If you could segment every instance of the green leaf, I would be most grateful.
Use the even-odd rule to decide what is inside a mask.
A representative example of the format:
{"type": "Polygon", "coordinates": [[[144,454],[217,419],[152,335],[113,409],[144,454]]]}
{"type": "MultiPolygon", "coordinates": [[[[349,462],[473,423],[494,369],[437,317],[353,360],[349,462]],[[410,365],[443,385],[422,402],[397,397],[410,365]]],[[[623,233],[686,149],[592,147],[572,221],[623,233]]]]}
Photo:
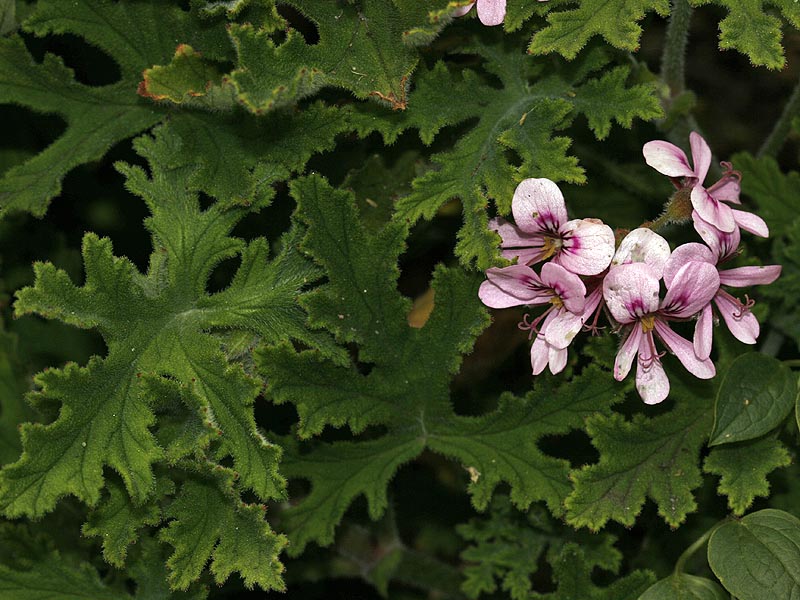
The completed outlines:
{"type": "Polygon", "coordinates": [[[794,171],[784,174],[774,158],[767,156],[756,158],[746,153],[738,153],[732,159],[734,166],[742,172],[742,192],[754,200],[760,216],[767,222],[772,236],[779,236],[785,233],[795,220],[800,209],[800,202],[795,191],[800,187],[800,173],[794,171]]]}
{"type": "Polygon", "coordinates": [[[640,84],[626,87],[629,67],[617,67],[596,80],[588,75],[610,62],[601,50],[589,53],[576,65],[566,65],[543,59],[533,61],[522,53],[512,36],[489,43],[477,43],[462,50],[483,58],[485,69],[500,80],[501,87],[490,85],[475,71],[463,68],[449,69],[445,63],[437,63],[431,71],[421,69],[415,80],[416,88],[409,98],[409,111],[379,120],[363,107],[354,117],[362,134],[377,129],[390,144],[404,129],[417,128],[423,143],[430,144],[443,126],[458,124],[472,119],[478,121],[446,151],[432,156],[434,169],[414,181],[412,193],[396,202],[397,219],[414,223],[419,218],[431,219],[443,204],[458,197],[463,205],[464,225],[458,235],[457,254],[464,265],[475,262],[478,268],[485,269],[497,262],[499,242],[496,234],[488,229],[488,199],[494,200],[500,213],[508,213],[515,186],[526,177],[547,177],[553,180],[579,183],[586,180],[576,158],[568,155],[570,139],[554,133],[568,127],[578,114],[585,114],[594,133],[601,138],[609,133],[612,119],[629,128],[634,118],[651,119],[663,115],[653,86],[640,84]],[[511,152],[518,155],[520,164],[515,165],[508,159],[511,152]]]}
{"type": "MultiPolygon", "coordinates": [[[[103,484],[102,467],[109,466],[119,473],[132,500],[142,504],[153,491],[152,463],[165,457],[150,430],[157,423],[143,381],[145,375],[170,376],[196,393],[199,417],[217,431],[216,458],[231,457],[243,489],[251,489],[263,500],[282,497],[284,480],[276,471],[281,449],[268,442],[255,427],[252,404],[262,385],[237,366],[227,364],[218,340],[207,332],[218,329],[248,330],[273,343],[292,340],[323,349],[322,354],[341,360],[342,354],[323,336],[304,328],[305,314],[296,302],[302,287],[319,277],[319,271],[297,253],[295,231],[286,235],[281,252],[269,263],[267,242],[259,238],[248,244],[227,234],[246,213],[243,209],[224,210],[216,203],[203,211],[191,185],[193,167],[165,168],[180,151],[180,143],[163,133],[156,138],[142,138],[137,144],[138,151],[150,161],[152,180],[141,168],[120,165],[131,191],[143,197],[153,215],[145,221],[154,241],[148,274],[140,274],[129,260],[113,257],[110,241],[88,234],[84,237],[85,285],[77,288],[65,273],[48,264],[36,265],[36,284],[17,293],[16,314],[36,313],[84,328],[98,328],[109,350],[105,358],[94,357],[84,369],[74,365],[37,375],[38,398],[61,401],[60,417],[48,425],[28,424],[23,429],[24,456],[0,472],[0,504],[8,516],[39,516],[51,510],[59,497],[71,493],[90,505],[97,504],[103,484]],[[204,290],[210,273],[220,260],[239,255],[242,262],[226,290],[210,295],[204,290]]],[[[202,450],[208,439],[200,437],[197,449],[202,450]]]]}
{"type": "Polygon", "coordinates": [[[155,108],[141,105],[131,91],[131,81],[100,87],[85,86],[74,81],[71,72],[60,59],[48,53],[40,65],[33,61],[20,38],[16,37],[10,39],[0,39],[0,103],[18,103],[40,112],[60,114],[66,121],[68,126],[64,134],[43,151],[27,161],[6,171],[0,181],[0,216],[10,212],[25,211],[40,217],[44,214],[51,198],[60,193],[62,180],[68,171],[81,164],[99,159],[115,143],[138,133],[154,124],[163,116],[155,108]]]}
{"type": "Polygon", "coordinates": [[[739,521],[733,521],[722,526],[713,533],[708,544],[708,561],[714,573],[730,593],[740,600],[759,600],[765,598],[776,598],[795,599],[800,589],[800,571],[797,567],[800,562],[800,520],[788,513],[773,509],[766,509],[748,515],[739,521]]]}
{"type": "Polygon", "coordinates": [[[102,582],[96,570],[91,566],[85,563],[73,565],[62,559],[58,552],[52,552],[37,560],[27,568],[18,570],[0,564],[0,600],[41,600],[45,597],[49,600],[74,600],[78,598],[89,598],[93,600],[118,600],[132,598],[122,590],[112,588],[102,582]]]}
{"type": "Polygon", "coordinates": [[[601,35],[610,45],[624,50],[633,51],[638,49],[642,30],[638,23],[648,11],[655,11],[662,17],[669,15],[670,9],[668,0],[582,0],[578,8],[559,11],[553,10],[547,14],[548,25],[536,33],[530,43],[529,54],[544,54],[556,52],[572,60],[594,35],[601,35]]]}
{"type": "Polygon", "coordinates": [[[529,599],[532,591],[532,577],[538,569],[540,558],[548,548],[556,554],[570,541],[579,544],[586,557],[592,564],[615,573],[619,570],[622,555],[614,546],[615,538],[609,534],[596,535],[580,532],[561,526],[541,507],[533,507],[525,516],[514,510],[507,496],[497,496],[492,503],[487,515],[473,518],[468,523],[457,526],[457,532],[470,544],[460,555],[468,563],[464,570],[465,579],[461,589],[470,598],[476,598],[483,593],[495,592],[499,581],[503,590],[508,591],[513,600],[529,599]]]}
{"type": "Polygon", "coordinates": [[[638,600],[730,600],[730,596],[714,581],[701,577],[681,573],[672,575],[659,581],[648,589],[640,596],[638,600]]]}
{"type": "Polygon", "coordinates": [[[291,171],[302,171],[312,154],[333,148],[336,135],[353,129],[347,110],[327,107],[320,103],[315,103],[298,112],[274,111],[260,118],[244,115],[207,114],[186,112],[179,115],[163,126],[182,140],[182,152],[171,159],[171,166],[199,165],[192,181],[197,187],[218,198],[225,205],[257,206],[266,204],[274,195],[273,184],[288,178],[291,171]]]}
{"type": "Polygon", "coordinates": [[[174,520],[161,533],[160,538],[174,547],[174,552],[167,562],[170,585],[173,589],[185,590],[199,576],[207,562],[211,559],[210,569],[217,583],[223,584],[234,571],[239,572],[246,588],[252,589],[255,584],[266,590],[286,590],[280,574],[284,570],[277,557],[287,542],[284,537],[273,533],[264,518],[265,506],[242,503],[233,490],[234,472],[219,466],[199,466],[197,473],[182,484],[180,496],[167,508],[166,517],[174,520]]]}
{"type": "Polygon", "coordinates": [[[782,21],[767,10],[766,5],[776,6],[794,28],[800,28],[800,6],[791,0],[691,0],[691,5],[698,6],[713,3],[723,6],[730,12],[720,23],[720,49],[735,49],[747,55],[754,65],[765,66],[771,69],[782,69],[785,64],[784,52],[781,43],[782,36],[781,31],[782,21]]]}
{"type": "Polygon", "coordinates": [[[567,522],[574,526],[600,530],[609,519],[627,526],[632,526],[647,497],[657,503],[659,515],[675,528],[697,507],[692,492],[702,481],[698,463],[699,453],[711,423],[711,410],[705,397],[691,392],[677,379],[671,379],[671,396],[676,398],[676,406],[668,413],[652,418],[636,415],[629,421],[619,414],[591,417],[587,422],[587,431],[600,454],[599,462],[573,471],[571,476],[575,484],[574,490],[565,501],[567,522]]]}
{"type": "Polygon", "coordinates": [[[177,47],[171,62],[166,66],[156,66],[143,71],[143,80],[138,89],[139,95],[157,101],[164,101],[174,104],[213,110],[231,110],[235,105],[235,97],[231,86],[222,86],[222,73],[211,63],[203,58],[201,54],[188,45],[182,44],[177,47]]]}
{"type": "Polygon", "coordinates": [[[32,418],[32,412],[23,399],[30,386],[16,352],[17,341],[16,337],[3,331],[0,324],[0,465],[4,465],[18,459],[22,450],[18,428],[20,424],[32,418]]]}
{"type": "Polygon", "coordinates": [[[0,36],[4,36],[14,31],[18,26],[16,18],[16,0],[0,0],[0,36]]]}
{"type": "Polygon", "coordinates": [[[561,501],[569,490],[568,462],[545,455],[536,445],[542,437],[581,428],[587,416],[606,411],[621,395],[610,374],[591,369],[558,392],[544,382],[525,398],[504,395],[497,410],[478,417],[457,416],[452,410],[449,387],[451,376],[487,321],[485,310],[477,298],[479,279],[456,269],[436,268],[432,283],[436,305],[424,328],[409,327],[406,318],[411,303],[396,291],[397,261],[408,229],[394,220],[375,233],[366,232],[351,194],[333,189],[317,175],[293,181],[291,190],[309,230],[302,246],[322,265],[328,277],[327,283],[303,297],[312,325],[330,329],[341,343],[356,344],[359,364],[341,365],[325,359],[316,351],[298,352],[287,345],[261,349],[256,359],[268,385],[268,394],[278,403],[293,402],[300,418],[296,430],[302,440],[321,433],[326,426],[349,427],[355,434],[367,430],[368,440],[302,444],[295,450],[288,445],[282,472],[289,478],[309,479],[312,492],[286,510],[283,519],[291,542],[290,553],[299,553],[310,540],[325,544],[332,542],[335,528],[354,498],[365,494],[371,518],[378,518],[386,508],[388,483],[400,465],[416,457],[425,447],[457,459],[476,479],[469,487],[475,506],[484,509],[499,482],[509,482],[513,501],[523,510],[536,500],[545,500],[554,512],[560,512],[561,501]],[[380,435],[369,426],[382,426],[380,435]]]}
{"type": "Polygon", "coordinates": [[[390,0],[363,0],[359,6],[325,0],[296,0],[289,2],[315,24],[319,35],[319,42],[311,46],[306,43],[301,33],[293,29],[288,30],[285,41],[276,46],[269,31],[260,30],[250,24],[231,25],[230,34],[237,51],[237,68],[228,76],[241,103],[254,113],[260,113],[296,102],[326,86],[340,87],[350,91],[359,99],[377,98],[396,110],[406,109],[408,80],[418,60],[417,52],[403,43],[403,34],[412,25],[390,0]]]}
{"type": "Polygon", "coordinates": [[[553,569],[553,578],[557,582],[557,591],[546,594],[535,594],[531,597],[546,600],[570,600],[578,598],[582,600],[618,600],[622,598],[635,598],[649,587],[655,579],[654,575],[648,571],[638,570],[624,577],[617,580],[608,587],[598,587],[591,579],[592,569],[598,564],[588,558],[583,550],[578,544],[566,544],[559,553],[551,552],[548,559],[553,569]]]}
{"type": "MultiPolygon", "coordinates": [[[[102,538],[103,556],[108,563],[120,568],[124,566],[129,546],[138,539],[138,530],[148,525],[154,526],[159,524],[162,519],[160,507],[156,504],[149,502],[139,506],[133,506],[123,486],[111,480],[108,484],[108,495],[90,514],[81,531],[87,537],[96,536],[102,538]]],[[[170,480],[159,482],[164,491],[156,494],[157,500],[173,486],[170,480]]]]}
{"type": "Polygon", "coordinates": [[[751,442],[714,447],[704,462],[704,472],[720,475],[719,492],[728,496],[728,505],[735,514],[742,515],[750,506],[756,497],[769,495],[770,486],[766,476],[776,468],[788,466],[793,458],[781,442],[771,437],[767,437],[751,442]]]}
{"type": "Polygon", "coordinates": [[[231,49],[223,28],[202,24],[193,14],[156,0],[120,3],[109,0],[77,0],[66,3],[59,0],[41,0],[24,24],[26,30],[40,36],[51,34],[75,34],[106,52],[120,67],[122,80],[114,84],[97,87],[78,84],[59,58],[47,53],[41,65],[34,61],[19,37],[0,40],[0,103],[17,103],[39,112],[59,114],[67,123],[67,130],[53,144],[26,162],[7,171],[0,180],[0,215],[14,211],[27,211],[39,216],[44,214],[51,198],[59,194],[63,177],[76,166],[99,159],[113,145],[140,132],[161,120],[165,113],[134,95],[143,69],[167,62],[179,43],[188,43],[213,59],[228,59],[231,49]]]}
{"type": "Polygon", "coordinates": [[[788,415],[794,406],[797,394],[797,380],[789,368],[777,359],[751,351],[736,358],[723,375],[718,391],[715,404],[714,426],[709,441],[709,446],[735,442],[757,438],[777,427],[788,415]],[[758,379],[752,377],[752,373],[758,373],[758,379]]]}

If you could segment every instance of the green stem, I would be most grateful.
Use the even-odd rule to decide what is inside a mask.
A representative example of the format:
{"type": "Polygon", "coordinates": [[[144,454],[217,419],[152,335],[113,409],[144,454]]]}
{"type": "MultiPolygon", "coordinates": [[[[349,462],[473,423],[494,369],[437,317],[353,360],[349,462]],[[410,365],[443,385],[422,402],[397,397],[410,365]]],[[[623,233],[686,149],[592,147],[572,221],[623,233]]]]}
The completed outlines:
{"type": "Polygon", "coordinates": [[[728,518],[717,523],[707,531],[686,549],[677,560],[674,570],[674,575],[682,575],[685,564],[691,556],[706,543],[713,533],[720,527],[728,522],[728,518]]]}
{"type": "Polygon", "coordinates": [[[665,43],[662,55],[661,66],[661,77],[669,87],[671,96],[675,97],[685,90],[685,65],[686,49],[688,41],[688,34],[692,10],[687,0],[673,0],[670,18],[667,29],[665,43]]]}
{"type": "Polygon", "coordinates": [[[784,360],[783,363],[787,366],[791,368],[796,368],[800,367],[800,359],[793,359],[789,360],[784,360]]]}
{"type": "Polygon", "coordinates": [[[788,135],[791,128],[793,117],[800,115],[800,79],[793,91],[791,96],[784,108],[783,112],[775,124],[772,130],[758,151],[757,157],[770,156],[775,157],[778,153],[783,145],[788,135]]]}

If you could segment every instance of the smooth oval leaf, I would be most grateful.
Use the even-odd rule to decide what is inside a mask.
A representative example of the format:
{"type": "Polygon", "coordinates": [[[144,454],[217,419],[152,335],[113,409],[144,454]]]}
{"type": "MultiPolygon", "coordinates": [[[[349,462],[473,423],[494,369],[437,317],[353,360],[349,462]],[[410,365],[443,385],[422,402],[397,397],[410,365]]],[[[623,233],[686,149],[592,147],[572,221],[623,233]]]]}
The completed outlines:
{"type": "Polygon", "coordinates": [[[710,437],[709,446],[742,441],[756,438],[772,430],[786,418],[792,409],[797,391],[796,381],[789,368],[775,358],[754,352],[745,354],[734,360],[723,379],[716,397],[714,426],[710,437]]]}
{"type": "Polygon", "coordinates": [[[788,513],[774,509],[765,509],[749,515],[740,520],[725,524],[712,534],[708,546],[708,561],[715,574],[728,591],[740,600],[761,600],[768,598],[787,600],[800,600],[800,520],[788,513]]]}
{"type": "Polygon", "coordinates": [[[649,588],[640,596],[638,600],[730,600],[729,595],[714,581],[704,578],[681,573],[672,575],[659,581],[649,588]]]}

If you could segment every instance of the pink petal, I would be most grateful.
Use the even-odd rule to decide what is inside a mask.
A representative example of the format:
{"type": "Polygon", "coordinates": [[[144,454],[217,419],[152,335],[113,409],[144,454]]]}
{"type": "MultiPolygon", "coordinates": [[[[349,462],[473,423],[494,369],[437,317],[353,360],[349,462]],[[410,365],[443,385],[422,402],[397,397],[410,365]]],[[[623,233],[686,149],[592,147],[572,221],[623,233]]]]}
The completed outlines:
{"type": "Polygon", "coordinates": [[[560,310],[549,324],[547,329],[546,340],[550,346],[560,349],[566,349],[575,337],[581,331],[584,321],[583,314],[577,314],[564,310],[560,310]]]}
{"type": "Polygon", "coordinates": [[[647,164],[663,174],[672,177],[695,177],[695,172],[690,166],[687,158],[684,152],[676,146],[668,142],[658,140],[646,143],[643,147],[643,154],[647,164]]]}
{"type": "Polygon", "coordinates": [[[543,264],[541,271],[541,280],[544,285],[555,291],[567,310],[571,312],[580,314],[584,310],[586,290],[584,284],[577,275],[568,271],[560,265],[552,262],[543,264]]]}
{"type": "Polygon", "coordinates": [[[545,253],[543,249],[544,239],[542,235],[534,233],[526,233],[512,223],[502,218],[498,217],[489,221],[489,228],[499,234],[501,239],[502,256],[510,260],[517,259],[519,264],[525,264],[529,265],[540,261],[545,253]]]}
{"type": "Polygon", "coordinates": [[[548,179],[542,178],[530,178],[522,181],[516,188],[512,201],[512,212],[517,226],[526,233],[535,233],[548,232],[556,234],[561,226],[568,221],[566,207],[562,193],[555,183],[548,179]]]}
{"type": "Polygon", "coordinates": [[[741,228],[757,236],[766,238],[769,237],[769,229],[765,221],[760,217],[752,213],[736,210],[731,210],[736,225],[741,228]]]}
{"type": "Polygon", "coordinates": [[[549,356],[549,368],[551,373],[555,375],[562,371],[566,367],[568,356],[568,351],[566,348],[560,349],[548,344],[549,356]]]}
{"type": "Polygon", "coordinates": [[[614,252],[615,241],[613,232],[610,227],[597,219],[574,219],[561,226],[559,230],[563,237],[563,245],[561,250],[553,260],[571,272],[581,275],[597,275],[606,269],[609,265],[614,252]]]}
{"type": "Polygon", "coordinates": [[[753,285],[762,285],[771,284],[780,276],[782,268],[780,265],[770,265],[766,266],[753,266],[734,268],[719,272],[721,285],[726,285],[732,287],[745,287],[753,285]]]}
{"type": "Polygon", "coordinates": [[[717,307],[727,326],[734,337],[745,344],[755,344],[760,332],[760,326],[755,316],[749,311],[743,310],[740,303],[728,293],[721,291],[714,299],[717,307]]]}
{"type": "Polygon", "coordinates": [[[716,372],[713,362],[709,358],[701,359],[695,354],[694,345],[671,330],[667,323],[657,318],[655,324],[655,330],[664,343],[690,373],[701,379],[709,379],[715,376],[716,372]]]}
{"type": "Polygon", "coordinates": [[[733,232],[736,226],[732,209],[724,203],[718,202],[701,186],[697,185],[692,189],[691,196],[692,205],[696,211],[703,220],[724,232],[733,232]]]}
{"type": "Polygon", "coordinates": [[[546,341],[544,336],[540,333],[536,338],[531,348],[531,363],[533,375],[538,375],[543,372],[549,361],[549,346],[546,341]]]}
{"type": "Polygon", "coordinates": [[[741,190],[740,182],[738,177],[731,174],[724,174],[722,178],[706,190],[717,200],[739,204],[741,203],[739,198],[741,190]]]}
{"type": "Polygon", "coordinates": [[[711,304],[707,304],[701,312],[695,327],[693,342],[694,350],[697,357],[702,360],[709,358],[712,347],[713,327],[713,314],[711,304]]]}
{"type": "Polygon", "coordinates": [[[617,381],[621,381],[628,375],[633,360],[638,352],[643,332],[639,323],[634,323],[627,337],[619,349],[615,360],[614,371],[614,377],[617,381]]]}
{"type": "Polygon", "coordinates": [[[636,321],[642,316],[655,312],[659,305],[659,278],[651,267],[643,263],[632,263],[612,268],[603,280],[603,296],[612,315],[617,322],[624,324],[636,321]]]}
{"type": "Polygon", "coordinates": [[[660,403],[668,396],[670,387],[668,378],[659,360],[653,357],[654,344],[651,332],[642,336],[639,349],[639,360],[637,365],[636,380],[637,390],[645,403],[651,405],[660,403]]]}
{"type": "Polygon", "coordinates": [[[675,275],[665,297],[660,306],[659,312],[664,315],[677,318],[689,318],[704,308],[719,290],[720,280],[718,272],[715,266],[706,262],[693,261],[682,266],[675,275]]]}
{"type": "Polygon", "coordinates": [[[738,227],[734,227],[733,231],[728,233],[723,232],[701,218],[697,211],[693,211],[692,216],[694,224],[694,228],[713,253],[715,257],[715,263],[719,263],[731,257],[737,252],[741,239],[738,227]]]}
{"type": "Polygon", "coordinates": [[[644,263],[651,267],[660,279],[663,267],[670,255],[670,248],[668,242],[661,236],[648,228],[637,228],[632,231],[623,239],[611,261],[611,267],[633,263],[644,263]]]}
{"type": "Polygon", "coordinates": [[[695,176],[700,184],[704,181],[711,163],[711,152],[706,140],[696,132],[690,132],[690,144],[694,166],[694,170],[695,176]]]}
{"type": "Polygon", "coordinates": [[[484,281],[479,288],[479,297],[484,304],[492,308],[505,308],[513,306],[543,304],[548,303],[552,297],[551,291],[543,285],[538,275],[529,267],[522,265],[512,265],[504,268],[491,268],[486,271],[488,281],[484,281]]]}
{"type": "Polygon", "coordinates": [[[452,14],[454,18],[455,17],[460,17],[466,14],[474,6],[474,2],[463,7],[458,8],[454,10],[452,14]]]}
{"type": "Polygon", "coordinates": [[[477,0],[477,12],[481,23],[487,26],[493,26],[502,24],[506,11],[506,0],[477,0]]]}
{"type": "Polygon", "coordinates": [[[699,243],[688,243],[680,246],[673,251],[666,263],[664,267],[663,277],[666,287],[670,288],[673,280],[680,268],[690,262],[705,262],[716,266],[716,261],[714,256],[709,248],[699,243]]]}

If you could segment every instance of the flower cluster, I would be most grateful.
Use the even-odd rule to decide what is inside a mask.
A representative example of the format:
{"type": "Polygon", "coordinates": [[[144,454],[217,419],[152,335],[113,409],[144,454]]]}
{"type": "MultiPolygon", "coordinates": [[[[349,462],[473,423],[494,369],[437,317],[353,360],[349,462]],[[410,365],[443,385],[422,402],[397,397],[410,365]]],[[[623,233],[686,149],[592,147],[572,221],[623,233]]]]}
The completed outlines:
{"type": "Polygon", "coordinates": [[[645,225],[628,233],[618,244],[611,228],[598,219],[568,219],[564,197],[555,183],[547,179],[525,179],[516,189],[512,203],[513,223],[498,217],[489,224],[502,238],[502,256],[518,262],[508,267],[488,269],[478,297],[490,308],[545,305],[547,309],[532,320],[526,315],[519,327],[535,337],[531,349],[531,365],[535,376],[548,367],[554,375],[566,367],[568,346],[582,329],[597,334],[600,314],[605,314],[622,339],[613,369],[616,380],[624,380],[636,359],[636,387],[645,404],[661,403],[669,394],[669,382],[662,365],[657,339],[696,377],[709,380],[716,372],[710,357],[716,312],[734,336],[744,343],[754,344],[759,334],[759,323],[750,310],[754,303],[746,294],[744,303],[725,289],[772,283],[780,274],[780,265],[724,268],[739,253],[740,228],[766,238],[769,232],[765,222],[755,214],[731,208],[728,203],[739,205],[741,175],[725,162],[723,178],[709,187],[703,187],[711,162],[711,152],[703,137],[693,132],[690,137],[693,167],[682,150],[666,141],[651,141],[642,148],[646,163],[670,178],[677,189],[669,204],[684,204],[703,243],[691,242],[672,249],[664,238],[645,225]],[[683,338],[671,328],[671,322],[695,320],[693,341],[683,338]],[[543,263],[538,274],[532,266],[543,263]]]}

